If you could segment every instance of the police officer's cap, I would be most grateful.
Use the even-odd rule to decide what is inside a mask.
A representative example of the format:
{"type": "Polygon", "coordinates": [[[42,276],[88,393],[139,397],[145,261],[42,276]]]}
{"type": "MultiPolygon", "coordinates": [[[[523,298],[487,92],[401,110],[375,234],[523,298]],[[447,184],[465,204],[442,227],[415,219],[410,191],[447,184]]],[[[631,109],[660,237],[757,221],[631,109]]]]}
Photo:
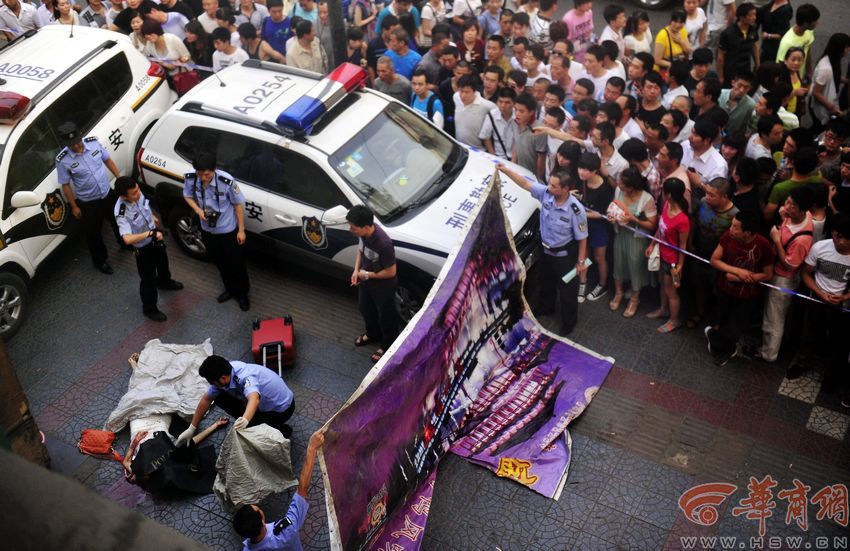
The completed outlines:
{"type": "Polygon", "coordinates": [[[73,121],[68,121],[59,125],[57,129],[58,136],[61,143],[66,146],[71,145],[80,141],[82,137],[82,134],[78,126],[73,121]]]}

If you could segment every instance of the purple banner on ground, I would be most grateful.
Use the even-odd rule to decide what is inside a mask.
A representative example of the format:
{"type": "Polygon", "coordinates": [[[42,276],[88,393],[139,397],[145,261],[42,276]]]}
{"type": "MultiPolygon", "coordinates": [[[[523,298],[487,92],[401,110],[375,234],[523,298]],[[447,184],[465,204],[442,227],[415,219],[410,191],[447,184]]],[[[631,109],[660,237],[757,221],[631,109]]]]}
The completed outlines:
{"type": "Polygon", "coordinates": [[[498,178],[494,178],[462,244],[448,260],[423,308],[336,416],[327,425],[321,457],[333,547],[347,549],[419,549],[426,519],[416,514],[423,509],[422,493],[432,484],[438,460],[450,450],[547,496],[557,498],[564,481],[570,457],[566,425],[584,409],[609,372],[612,361],[545,333],[530,315],[522,293],[525,271],[515,252],[501,204],[498,178]]]}

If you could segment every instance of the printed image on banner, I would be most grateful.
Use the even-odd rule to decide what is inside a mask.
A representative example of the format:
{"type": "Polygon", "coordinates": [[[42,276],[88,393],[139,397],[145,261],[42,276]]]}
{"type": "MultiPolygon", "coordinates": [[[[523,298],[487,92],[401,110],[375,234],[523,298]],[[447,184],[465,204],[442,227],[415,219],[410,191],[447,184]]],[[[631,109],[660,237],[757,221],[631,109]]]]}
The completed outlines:
{"type": "Polygon", "coordinates": [[[346,549],[385,548],[418,549],[424,533],[423,484],[431,484],[439,459],[450,450],[547,496],[557,498],[565,480],[570,458],[567,424],[584,410],[609,372],[613,361],[546,333],[529,314],[523,295],[524,269],[514,249],[503,210],[499,182],[495,176],[461,246],[448,259],[425,305],[354,395],[326,426],[325,441],[321,456],[333,546],[346,549]]]}

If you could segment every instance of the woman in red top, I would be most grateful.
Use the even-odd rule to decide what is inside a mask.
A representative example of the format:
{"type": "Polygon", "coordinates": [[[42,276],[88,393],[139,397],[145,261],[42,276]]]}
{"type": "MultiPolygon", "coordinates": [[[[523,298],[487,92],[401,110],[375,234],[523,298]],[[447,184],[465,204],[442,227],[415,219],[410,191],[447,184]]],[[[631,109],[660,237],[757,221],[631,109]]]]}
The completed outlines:
{"type": "Polygon", "coordinates": [[[485,47],[483,41],[478,38],[480,34],[480,27],[477,19],[473,17],[464,20],[462,40],[457,45],[461,58],[476,68],[479,74],[483,70],[485,47]]]}
{"type": "MultiPolygon", "coordinates": [[[[686,247],[690,230],[690,221],[688,217],[689,207],[685,195],[685,183],[677,178],[669,178],[663,184],[663,207],[656,236],[662,243],[660,248],[662,283],[661,303],[660,308],[646,315],[650,320],[670,316],[667,322],[657,328],[659,333],[670,333],[682,325],[679,319],[680,301],[678,293],[685,256],[683,251],[686,247]]],[[[651,254],[654,243],[647,248],[647,257],[651,254]]]]}

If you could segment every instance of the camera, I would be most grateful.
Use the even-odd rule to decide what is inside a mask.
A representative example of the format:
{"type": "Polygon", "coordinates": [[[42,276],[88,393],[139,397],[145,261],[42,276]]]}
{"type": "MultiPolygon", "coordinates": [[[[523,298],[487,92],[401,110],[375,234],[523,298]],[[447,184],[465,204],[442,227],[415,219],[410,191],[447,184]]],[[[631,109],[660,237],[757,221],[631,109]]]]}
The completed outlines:
{"type": "Polygon", "coordinates": [[[220,215],[220,213],[216,211],[209,210],[205,212],[205,216],[207,224],[210,228],[215,228],[217,224],[218,219],[220,215]]]}

